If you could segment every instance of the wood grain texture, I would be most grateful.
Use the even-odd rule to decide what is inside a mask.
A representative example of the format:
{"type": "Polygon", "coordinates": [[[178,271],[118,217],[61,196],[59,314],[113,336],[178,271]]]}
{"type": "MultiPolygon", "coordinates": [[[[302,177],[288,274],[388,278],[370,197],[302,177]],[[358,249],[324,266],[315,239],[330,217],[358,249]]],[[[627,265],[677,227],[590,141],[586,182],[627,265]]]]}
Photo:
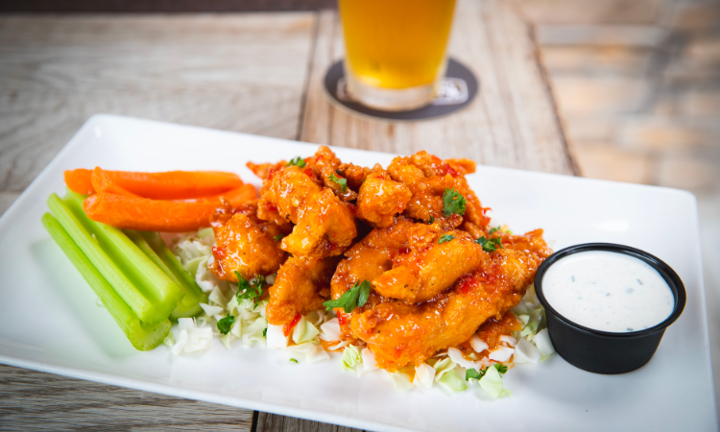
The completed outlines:
{"type": "Polygon", "coordinates": [[[258,411],[254,432],[273,432],[277,431],[290,432],[361,432],[357,429],[329,424],[289,417],[259,412],[258,411]]]}
{"type": "Polygon", "coordinates": [[[196,431],[251,431],[253,417],[252,411],[127,389],[88,381],[84,381],[7,366],[0,364],[0,430],[7,431],[47,430],[60,431],[139,431],[191,430],[196,431]]]}
{"type": "MultiPolygon", "coordinates": [[[[343,55],[341,30],[336,12],[279,14],[148,16],[0,16],[0,210],[4,211],[92,113],[105,112],[349,147],[404,153],[425,149],[444,157],[469,157],[481,163],[567,174],[578,172],[564,134],[531,30],[510,3],[498,0],[460,0],[451,49],[453,55],[477,73],[481,84],[480,95],[470,107],[449,117],[417,123],[393,123],[359,118],[337,109],[326,100],[320,83],[328,67],[343,55]]],[[[136,391],[0,365],[0,430],[250,430],[254,418],[250,411],[136,391]]],[[[348,428],[257,412],[255,431],[353,431],[348,428]]]]}
{"type": "Polygon", "coordinates": [[[245,14],[157,16],[18,16],[0,17],[0,184],[0,191],[21,192],[92,114],[103,112],[292,139],[296,138],[314,22],[313,13],[245,14]]]}
{"type": "Polygon", "coordinates": [[[343,56],[342,32],[336,13],[321,12],[301,136],[302,141],[405,154],[426,150],[441,157],[466,157],[483,164],[573,175],[579,172],[564,134],[544,68],[539,60],[538,48],[530,25],[521,17],[514,4],[500,0],[459,0],[449,53],[475,72],[480,82],[479,94],[472,104],[460,112],[441,118],[418,122],[391,122],[362,118],[332,104],[322,92],[322,81],[328,67],[343,56]]]}

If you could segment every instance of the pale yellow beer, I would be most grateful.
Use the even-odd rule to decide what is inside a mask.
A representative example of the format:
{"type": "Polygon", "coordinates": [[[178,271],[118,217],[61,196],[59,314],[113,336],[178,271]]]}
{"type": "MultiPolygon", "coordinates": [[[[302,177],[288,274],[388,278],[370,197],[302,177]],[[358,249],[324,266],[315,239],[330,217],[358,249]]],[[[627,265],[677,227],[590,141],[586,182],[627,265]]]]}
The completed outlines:
{"type": "MultiPolygon", "coordinates": [[[[455,0],[338,0],[344,33],[346,52],[345,66],[348,90],[352,96],[361,98],[368,92],[385,97],[398,96],[402,99],[418,99],[409,101],[415,107],[429,103],[433,98],[445,71],[446,53],[452,22],[455,0]]],[[[400,106],[409,102],[400,100],[400,106]]]]}

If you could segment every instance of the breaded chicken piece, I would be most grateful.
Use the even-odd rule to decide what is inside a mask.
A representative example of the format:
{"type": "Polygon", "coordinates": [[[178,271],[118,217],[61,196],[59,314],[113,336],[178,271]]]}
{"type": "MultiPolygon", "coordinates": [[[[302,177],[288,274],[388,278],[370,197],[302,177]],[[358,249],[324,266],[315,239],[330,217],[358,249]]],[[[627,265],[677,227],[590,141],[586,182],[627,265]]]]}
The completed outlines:
{"type": "Polygon", "coordinates": [[[413,195],[408,203],[404,214],[412,218],[428,222],[434,219],[439,221],[444,226],[456,227],[466,225],[461,228],[476,235],[484,231],[490,219],[484,215],[484,209],[465,179],[465,175],[474,172],[475,168],[474,162],[464,159],[449,159],[444,161],[423,151],[411,156],[395,158],[387,169],[393,180],[403,183],[410,189],[413,195]],[[443,215],[443,195],[447,189],[453,189],[460,193],[466,200],[466,208],[464,214],[443,215]]]}
{"type": "Polygon", "coordinates": [[[317,177],[322,181],[323,186],[333,191],[342,201],[347,202],[356,200],[358,195],[352,186],[344,176],[340,168],[343,164],[329,148],[325,146],[320,146],[314,156],[307,159],[308,167],[312,169],[317,177]]]}
{"type": "Polygon", "coordinates": [[[306,314],[312,311],[323,308],[322,303],[328,299],[330,294],[330,280],[340,257],[319,258],[312,258],[290,257],[280,269],[273,285],[269,289],[269,302],[266,309],[266,316],[270,324],[277,325],[283,325],[292,321],[297,314],[306,314]]]}
{"type": "Polygon", "coordinates": [[[401,183],[392,180],[388,172],[383,169],[380,165],[376,165],[373,169],[372,173],[366,176],[365,180],[360,187],[357,203],[357,217],[364,220],[373,226],[382,228],[390,226],[393,222],[396,215],[403,212],[412,196],[412,193],[408,187],[401,183]]]}
{"type": "Polygon", "coordinates": [[[218,208],[211,219],[211,223],[217,244],[213,249],[214,262],[212,264],[212,271],[221,279],[237,282],[236,271],[248,280],[258,275],[266,275],[276,272],[288,256],[280,247],[280,242],[273,239],[274,236],[283,235],[288,232],[274,224],[260,220],[256,217],[257,207],[257,202],[252,202],[234,210],[227,204],[218,208]]]}
{"type": "Polygon", "coordinates": [[[375,229],[345,254],[347,258],[339,265],[332,284],[333,298],[338,298],[356,283],[366,280],[370,282],[374,291],[386,298],[402,300],[410,304],[421,303],[429,300],[451,287],[457,279],[477,268],[484,260],[489,260],[489,255],[483,249],[467,232],[459,230],[444,231],[437,224],[429,225],[400,218],[393,226],[383,229],[375,229]]]}
{"type": "Polygon", "coordinates": [[[263,220],[285,225],[291,222],[295,225],[291,234],[282,240],[282,249],[296,256],[321,257],[339,255],[350,245],[357,234],[353,205],[344,203],[329,189],[321,187],[310,171],[294,166],[287,166],[275,172],[264,182],[258,207],[258,217],[263,220]]]}
{"type": "Polygon", "coordinates": [[[412,305],[399,301],[380,301],[372,298],[362,310],[358,309],[350,316],[351,335],[366,341],[369,349],[373,352],[380,367],[393,371],[412,363],[421,363],[441,350],[456,346],[468,340],[488,318],[500,319],[505,312],[519,303],[527,288],[531,284],[538,266],[551,253],[542,238],[542,230],[537,230],[522,236],[505,236],[505,248],[489,254],[490,258],[473,272],[459,279],[453,289],[424,304],[412,305]]]}

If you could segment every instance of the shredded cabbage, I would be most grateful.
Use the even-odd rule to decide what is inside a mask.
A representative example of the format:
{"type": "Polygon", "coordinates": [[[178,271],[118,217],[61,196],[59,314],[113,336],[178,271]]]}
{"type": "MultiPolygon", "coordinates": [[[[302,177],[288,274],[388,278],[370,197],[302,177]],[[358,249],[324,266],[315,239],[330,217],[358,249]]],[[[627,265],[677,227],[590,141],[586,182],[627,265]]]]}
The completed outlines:
{"type": "Polygon", "coordinates": [[[514,363],[538,363],[541,356],[541,352],[530,342],[525,339],[520,339],[516,347],[514,358],[514,363]]]}
{"type": "Polygon", "coordinates": [[[275,325],[268,325],[266,335],[268,348],[280,349],[288,347],[289,337],[284,335],[284,331],[283,326],[275,325]]]}
{"type": "Polygon", "coordinates": [[[339,322],[337,318],[333,318],[320,326],[321,333],[320,335],[320,339],[330,342],[339,341],[341,332],[340,329],[339,322]]]}
{"type": "Polygon", "coordinates": [[[413,381],[414,385],[421,388],[428,389],[432,387],[435,378],[436,370],[431,366],[425,363],[421,363],[420,365],[416,366],[415,371],[415,377],[413,381]]]}
{"type": "Polygon", "coordinates": [[[455,373],[455,369],[451,369],[442,375],[440,379],[436,381],[448,390],[453,393],[463,391],[467,389],[467,386],[463,380],[455,373]]]}
{"type": "Polygon", "coordinates": [[[511,358],[515,351],[515,349],[510,347],[499,347],[489,354],[488,359],[499,362],[503,362],[507,361],[511,358]]]}
{"type": "Polygon", "coordinates": [[[358,348],[352,345],[348,345],[343,351],[343,355],[341,360],[343,369],[349,371],[353,371],[355,367],[362,362],[362,358],[358,349],[358,348]]]}
{"type": "Polygon", "coordinates": [[[301,318],[297,323],[293,331],[292,340],[297,344],[301,344],[307,342],[313,341],[319,333],[318,329],[304,317],[301,318]]]}
{"type": "Polygon", "coordinates": [[[549,336],[549,333],[547,329],[543,329],[535,335],[532,341],[544,357],[545,356],[549,356],[555,352],[554,347],[549,336]]]}
{"type": "Polygon", "coordinates": [[[471,338],[470,343],[471,346],[476,352],[480,353],[485,350],[489,348],[487,343],[483,341],[476,335],[475,335],[471,338]]]}
{"type": "Polygon", "coordinates": [[[510,396],[512,392],[504,388],[502,379],[499,373],[495,367],[489,367],[486,372],[484,376],[479,380],[479,385],[489,394],[493,397],[496,398],[504,396],[510,396]]]}
{"type": "Polygon", "coordinates": [[[410,379],[408,375],[400,372],[392,373],[386,371],[387,375],[391,378],[394,385],[395,390],[400,393],[404,393],[408,391],[414,387],[414,386],[410,379]]]}

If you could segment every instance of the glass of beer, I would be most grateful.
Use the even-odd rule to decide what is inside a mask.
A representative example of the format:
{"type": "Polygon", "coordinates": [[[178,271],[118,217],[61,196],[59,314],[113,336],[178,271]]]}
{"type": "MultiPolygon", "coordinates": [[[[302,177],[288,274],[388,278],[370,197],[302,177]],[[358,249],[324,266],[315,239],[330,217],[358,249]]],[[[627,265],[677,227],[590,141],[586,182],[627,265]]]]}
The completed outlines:
{"type": "Polygon", "coordinates": [[[344,33],[346,51],[345,64],[346,91],[352,99],[372,108],[387,111],[402,111],[415,109],[430,104],[435,97],[444,77],[447,60],[446,54],[456,0],[339,0],[339,7],[344,33]]]}

